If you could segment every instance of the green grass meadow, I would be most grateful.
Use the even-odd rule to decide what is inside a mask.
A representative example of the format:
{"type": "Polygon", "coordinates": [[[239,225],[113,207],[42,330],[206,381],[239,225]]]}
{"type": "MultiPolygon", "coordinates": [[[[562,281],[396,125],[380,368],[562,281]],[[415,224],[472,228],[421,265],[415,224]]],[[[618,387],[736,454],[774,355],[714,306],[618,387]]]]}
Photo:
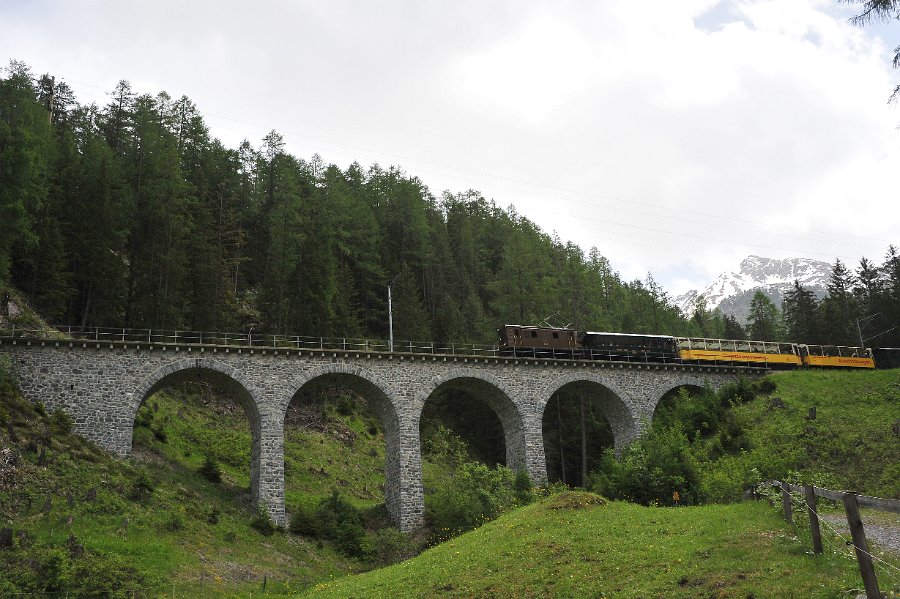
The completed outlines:
{"type": "Polygon", "coordinates": [[[302,597],[368,598],[387,597],[541,597],[678,598],[713,597],[846,598],[848,590],[862,586],[854,564],[842,547],[832,544],[825,556],[809,556],[802,532],[786,525],[775,509],[764,502],[673,508],[644,507],[622,502],[607,502],[592,494],[574,491],[552,496],[503,516],[481,528],[433,548],[414,559],[387,568],[316,586],[302,597]]]}

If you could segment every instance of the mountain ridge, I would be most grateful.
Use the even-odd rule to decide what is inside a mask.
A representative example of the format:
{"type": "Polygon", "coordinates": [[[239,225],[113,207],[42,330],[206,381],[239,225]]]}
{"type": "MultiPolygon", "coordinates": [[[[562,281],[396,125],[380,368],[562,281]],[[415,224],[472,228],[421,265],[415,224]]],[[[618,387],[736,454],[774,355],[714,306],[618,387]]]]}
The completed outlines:
{"type": "Polygon", "coordinates": [[[702,290],[692,290],[676,297],[674,303],[688,318],[693,312],[699,295],[705,297],[707,309],[720,309],[724,315],[731,315],[741,322],[746,322],[751,300],[757,290],[762,290],[779,308],[784,294],[793,286],[795,280],[819,298],[826,296],[826,285],[830,277],[832,266],[826,262],[805,258],[796,258],[774,259],[751,254],[742,260],[737,271],[725,272],[721,274],[702,290]]]}

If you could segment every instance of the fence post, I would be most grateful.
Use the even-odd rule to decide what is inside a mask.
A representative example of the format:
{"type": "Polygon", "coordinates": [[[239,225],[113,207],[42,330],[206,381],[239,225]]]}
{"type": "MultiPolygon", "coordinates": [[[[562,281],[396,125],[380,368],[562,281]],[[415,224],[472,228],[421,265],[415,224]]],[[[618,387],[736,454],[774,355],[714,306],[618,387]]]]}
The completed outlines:
{"type": "Polygon", "coordinates": [[[812,538],[813,550],[815,555],[821,555],[823,552],[819,522],[816,510],[816,499],[815,490],[813,485],[806,485],[804,489],[811,536],[812,538]]]}
{"type": "Polygon", "coordinates": [[[782,481],[780,484],[782,492],[782,500],[785,520],[790,524],[793,524],[792,516],[792,512],[791,499],[789,490],[788,483],[782,481]]]}
{"type": "Polygon", "coordinates": [[[868,552],[868,548],[862,521],[859,512],[857,493],[853,492],[844,492],[843,501],[860,571],[867,597],[871,599],[881,599],[882,597],[878,586],[871,556],[868,552]]]}

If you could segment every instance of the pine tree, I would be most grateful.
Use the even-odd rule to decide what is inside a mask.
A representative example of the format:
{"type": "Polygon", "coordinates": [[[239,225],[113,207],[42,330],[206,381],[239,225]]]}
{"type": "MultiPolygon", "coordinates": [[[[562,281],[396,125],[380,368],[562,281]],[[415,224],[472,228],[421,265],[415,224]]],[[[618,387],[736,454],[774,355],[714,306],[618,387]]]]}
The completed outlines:
{"type": "Polygon", "coordinates": [[[5,285],[9,280],[12,261],[10,253],[16,245],[20,254],[26,252],[38,242],[32,223],[34,215],[40,210],[48,195],[48,174],[52,144],[50,123],[47,112],[38,101],[30,70],[21,62],[10,61],[7,79],[0,79],[0,245],[0,286],[5,285]]]}
{"type": "Polygon", "coordinates": [[[723,337],[727,339],[736,339],[738,340],[747,338],[747,333],[743,326],[739,323],[734,315],[730,314],[726,314],[723,319],[724,331],[723,337]]]}
{"type": "Polygon", "coordinates": [[[817,327],[817,319],[818,303],[814,294],[800,285],[799,281],[795,280],[792,288],[784,296],[782,302],[782,310],[787,339],[794,342],[808,344],[815,344],[820,342],[817,327]]]}
{"type": "Polygon", "coordinates": [[[781,338],[779,325],[780,317],[778,309],[764,292],[757,290],[752,298],[748,318],[748,332],[750,337],[755,340],[770,341],[776,341],[781,338]]]}
{"type": "Polygon", "coordinates": [[[830,280],[827,285],[828,295],[822,302],[820,308],[820,326],[824,335],[823,343],[838,345],[858,345],[859,341],[855,323],[857,312],[855,300],[851,292],[854,282],[854,276],[838,258],[833,266],[830,280]]]}

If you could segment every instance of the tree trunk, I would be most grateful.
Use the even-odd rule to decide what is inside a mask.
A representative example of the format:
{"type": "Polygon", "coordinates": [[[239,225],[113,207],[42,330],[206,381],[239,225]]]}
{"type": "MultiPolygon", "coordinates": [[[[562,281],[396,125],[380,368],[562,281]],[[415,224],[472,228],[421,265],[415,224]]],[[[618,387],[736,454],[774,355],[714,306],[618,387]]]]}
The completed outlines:
{"type": "Polygon", "coordinates": [[[560,399],[557,395],[556,399],[557,407],[558,429],[558,433],[560,457],[561,479],[562,483],[566,485],[566,475],[562,429],[560,399]]]}
{"type": "Polygon", "coordinates": [[[585,406],[584,397],[580,396],[580,417],[581,439],[581,486],[585,489],[587,478],[587,442],[585,422],[585,406]]]}

